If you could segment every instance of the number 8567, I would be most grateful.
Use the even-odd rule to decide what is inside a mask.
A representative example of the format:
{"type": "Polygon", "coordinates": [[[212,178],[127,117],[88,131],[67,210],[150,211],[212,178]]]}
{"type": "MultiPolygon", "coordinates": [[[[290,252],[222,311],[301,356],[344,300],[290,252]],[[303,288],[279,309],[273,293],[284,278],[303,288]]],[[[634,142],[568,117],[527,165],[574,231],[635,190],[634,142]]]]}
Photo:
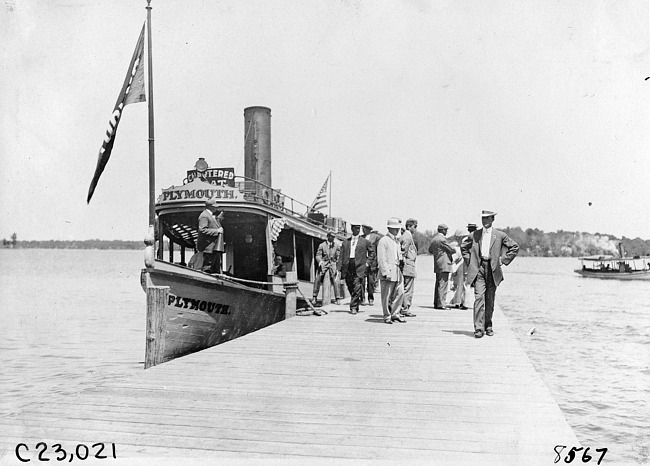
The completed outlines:
{"type": "MultiPolygon", "coordinates": [[[[581,447],[572,447],[564,458],[564,463],[571,463],[577,458],[576,454],[583,450],[585,451],[582,454],[581,459],[583,463],[587,463],[591,461],[593,457],[589,453],[590,447],[585,448],[581,447]]],[[[556,456],[554,463],[558,463],[562,458],[562,453],[567,446],[563,445],[556,445],[554,449],[556,456]]],[[[608,450],[607,448],[599,448],[594,450],[598,453],[601,453],[597,461],[597,465],[600,465],[601,462],[608,450]]]]}

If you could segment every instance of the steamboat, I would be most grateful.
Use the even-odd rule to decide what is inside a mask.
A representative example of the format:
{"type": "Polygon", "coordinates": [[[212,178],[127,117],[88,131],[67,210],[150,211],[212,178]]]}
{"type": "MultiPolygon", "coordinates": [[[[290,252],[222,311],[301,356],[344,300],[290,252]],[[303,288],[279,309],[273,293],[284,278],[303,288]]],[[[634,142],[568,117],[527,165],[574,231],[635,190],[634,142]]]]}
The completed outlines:
{"type": "Polygon", "coordinates": [[[580,257],[581,267],[575,270],[580,276],[604,279],[635,280],[642,279],[650,279],[650,256],[638,256],[628,257],[621,242],[618,246],[619,258],[612,255],[596,255],[580,257]]]}
{"type": "Polygon", "coordinates": [[[182,184],[163,189],[155,204],[155,222],[152,260],[145,260],[146,266],[140,275],[144,291],[163,288],[167,290],[163,302],[153,293],[147,293],[147,367],[229,341],[287,318],[287,286],[298,287],[298,296],[310,296],[315,276],[315,252],[330,230],[339,238],[345,236],[346,224],[340,219],[327,216],[271,187],[271,109],[258,106],[244,109],[244,176],[236,176],[232,168],[212,168],[204,158],[199,159],[192,170],[187,171],[182,184]],[[222,260],[223,273],[211,274],[192,268],[192,255],[201,253],[196,250],[198,219],[207,199],[215,199],[224,214],[223,222],[225,249],[222,260]],[[281,256],[286,274],[285,278],[274,274],[274,259],[281,256]]]}
{"type": "Polygon", "coordinates": [[[149,180],[149,226],[145,244],[145,267],[141,273],[141,284],[147,295],[147,318],[145,368],[225,342],[270,325],[295,314],[297,295],[310,296],[315,275],[315,252],[319,243],[325,240],[329,231],[341,239],[345,234],[345,222],[318,212],[323,204],[306,205],[273,188],[271,176],[271,109],[259,105],[244,109],[244,176],[236,176],[233,168],[212,167],[201,157],[179,185],[167,188],[156,198],[155,179],[154,120],[151,25],[151,5],[147,0],[147,20],[143,25],[121,90],[112,113],[88,193],[87,202],[91,200],[99,179],[111,155],[119,122],[125,106],[144,101],[148,102],[149,180]],[[198,220],[207,202],[215,203],[225,215],[222,226],[224,247],[216,273],[206,273],[200,265],[202,253],[197,250],[198,220]],[[147,33],[147,87],[145,91],[145,25],[147,33]],[[275,274],[279,266],[282,274],[275,274]]]}

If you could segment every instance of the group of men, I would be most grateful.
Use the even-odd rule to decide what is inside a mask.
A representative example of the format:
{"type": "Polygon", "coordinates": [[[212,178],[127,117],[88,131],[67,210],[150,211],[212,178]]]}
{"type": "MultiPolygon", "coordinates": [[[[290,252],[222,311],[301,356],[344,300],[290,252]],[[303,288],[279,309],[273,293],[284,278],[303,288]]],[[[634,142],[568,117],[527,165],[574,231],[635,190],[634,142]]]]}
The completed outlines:
{"type": "MultiPolygon", "coordinates": [[[[327,240],[319,245],[316,255],[317,271],[313,292],[313,302],[317,299],[326,276],[334,289],[336,304],[340,303],[339,277],[345,281],[350,294],[349,313],[357,314],[367,292],[367,305],[374,305],[377,277],[379,279],[383,320],[388,324],[395,322],[404,323],[406,317],[415,317],[411,310],[416,274],[417,248],[413,237],[418,225],[417,219],[409,218],[403,226],[401,219],[393,217],[386,222],[387,234],[381,235],[370,226],[357,223],[351,223],[352,235],[340,243],[336,241],[332,232],[327,234],[327,240]]],[[[502,231],[492,228],[496,212],[483,210],[482,215],[482,229],[476,229],[476,225],[469,223],[467,234],[458,231],[450,240],[447,236],[448,226],[440,224],[428,250],[434,257],[434,272],[436,276],[434,298],[434,309],[448,309],[452,306],[467,310],[471,295],[470,288],[474,288],[474,334],[476,338],[494,335],[492,320],[496,289],[503,279],[501,265],[508,265],[518,254],[519,246],[502,231]],[[449,276],[453,273],[455,293],[451,303],[447,303],[446,297],[449,286],[449,276]]],[[[192,258],[190,266],[211,273],[221,273],[224,248],[222,222],[224,215],[214,200],[209,200],[198,220],[197,254],[192,258]]],[[[282,257],[274,257],[274,266],[283,268],[282,257]]]]}
{"type": "MultiPolygon", "coordinates": [[[[417,220],[409,218],[403,226],[399,218],[390,218],[387,222],[387,235],[381,236],[369,226],[363,225],[364,234],[360,235],[362,226],[358,223],[351,224],[352,235],[339,245],[331,232],[327,240],[319,246],[316,257],[318,269],[313,295],[316,302],[323,281],[327,275],[335,291],[335,302],[340,303],[337,276],[345,280],[350,296],[349,313],[357,314],[364,299],[364,288],[367,292],[369,305],[374,305],[375,281],[379,277],[384,323],[406,322],[405,317],[416,317],[410,310],[412,301],[416,271],[417,248],[413,237],[418,225],[417,220]]],[[[494,335],[492,320],[496,289],[503,279],[502,265],[508,265],[518,254],[519,246],[502,231],[492,227],[497,212],[483,210],[481,218],[483,228],[477,229],[475,224],[468,224],[467,232],[458,231],[451,239],[447,237],[448,227],[440,223],[428,251],[434,256],[434,270],[435,278],[434,309],[469,308],[473,288],[473,303],[474,337],[479,338],[494,335]],[[449,304],[446,299],[451,273],[454,277],[452,289],[456,293],[449,304]]]]}
{"type": "Polygon", "coordinates": [[[519,253],[519,246],[504,232],[492,227],[497,212],[483,210],[481,218],[483,229],[476,229],[476,224],[468,224],[467,235],[456,233],[451,242],[447,236],[448,227],[444,224],[440,224],[429,248],[429,252],[434,255],[434,272],[436,276],[434,299],[434,309],[448,309],[452,306],[467,310],[471,295],[470,288],[474,289],[473,313],[475,338],[494,335],[492,319],[494,308],[496,289],[503,280],[503,274],[501,266],[510,264],[519,253]],[[452,302],[448,304],[446,299],[450,274],[453,272],[457,278],[453,281],[456,289],[452,302]]]}
{"type": "Polygon", "coordinates": [[[406,322],[405,317],[416,317],[410,310],[414,289],[414,280],[416,276],[415,262],[417,257],[417,249],[413,236],[417,226],[417,219],[408,219],[404,225],[399,218],[390,218],[387,223],[387,235],[381,235],[370,226],[359,223],[351,223],[351,236],[339,244],[334,241],[334,235],[329,233],[326,241],[320,245],[316,254],[318,269],[313,292],[313,301],[316,302],[323,282],[327,275],[335,291],[335,302],[339,304],[340,298],[337,277],[345,281],[350,295],[349,312],[356,315],[361,304],[366,304],[365,296],[367,292],[367,304],[373,306],[378,278],[380,285],[380,293],[384,319],[385,323],[406,322]]]}

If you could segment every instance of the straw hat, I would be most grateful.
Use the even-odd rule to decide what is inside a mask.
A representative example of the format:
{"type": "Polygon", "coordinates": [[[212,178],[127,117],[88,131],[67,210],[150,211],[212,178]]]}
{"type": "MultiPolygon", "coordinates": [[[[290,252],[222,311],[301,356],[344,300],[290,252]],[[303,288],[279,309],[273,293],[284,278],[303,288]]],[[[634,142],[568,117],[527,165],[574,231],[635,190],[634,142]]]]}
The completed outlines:
{"type": "Polygon", "coordinates": [[[387,220],[387,228],[394,228],[398,229],[402,227],[401,220],[397,218],[393,217],[387,220]]]}

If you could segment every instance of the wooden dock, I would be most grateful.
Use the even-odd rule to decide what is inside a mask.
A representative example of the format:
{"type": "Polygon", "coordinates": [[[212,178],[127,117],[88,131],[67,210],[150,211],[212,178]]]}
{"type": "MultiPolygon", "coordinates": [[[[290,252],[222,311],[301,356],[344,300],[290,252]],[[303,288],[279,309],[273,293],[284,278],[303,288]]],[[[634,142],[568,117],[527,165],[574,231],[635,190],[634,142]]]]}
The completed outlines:
{"type": "Polygon", "coordinates": [[[495,311],[495,337],[473,338],[471,310],[434,310],[430,304],[430,286],[416,282],[416,316],[406,323],[387,325],[381,319],[381,306],[363,307],[358,315],[349,315],[345,306],[334,307],[327,316],[295,317],[241,338],[153,368],[132,377],[101,381],[97,386],[74,395],[52,396],[44,393],[42,401],[25,407],[22,412],[0,417],[0,460],[17,463],[14,450],[18,443],[30,444],[30,453],[23,452],[22,457],[36,459],[35,443],[59,444],[71,452],[77,444],[115,443],[118,458],[230,458],[229,462],[283,460],[328,462],[350,460],[420,461],[437,464],[553,464],[557,445],[579,446],[576,437],[500,311],[495,311]]]}

